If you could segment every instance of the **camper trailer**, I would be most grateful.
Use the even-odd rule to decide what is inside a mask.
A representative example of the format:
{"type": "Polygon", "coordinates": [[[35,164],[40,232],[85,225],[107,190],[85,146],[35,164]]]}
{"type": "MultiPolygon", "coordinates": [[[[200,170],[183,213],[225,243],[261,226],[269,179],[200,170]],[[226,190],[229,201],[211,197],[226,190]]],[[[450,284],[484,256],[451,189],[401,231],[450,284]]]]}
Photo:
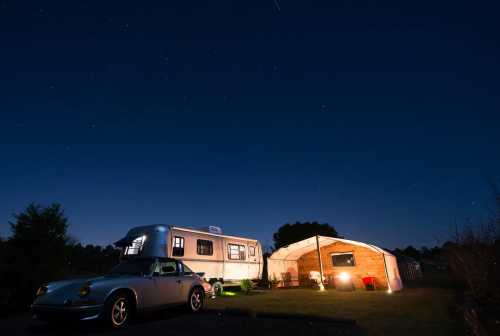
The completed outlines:
{"type": "Polygon", "coordinates": [[[138,256],[166,257],[179,259],[195,272],[204,273],[203,277],[213,285],[215,291],[221,291],[223,286],[245,279],[257,280],[261,278],[263,264],[262,249],[258,240],[234,236],[224,235],[219,227],[211,226],[201,229],[194,229],[174,226],[160,225],[151,225],[133,228],[127,233],[126,237],[116,242],[115,245],[122,248],[122,257],[127,258],[138,256]]]}

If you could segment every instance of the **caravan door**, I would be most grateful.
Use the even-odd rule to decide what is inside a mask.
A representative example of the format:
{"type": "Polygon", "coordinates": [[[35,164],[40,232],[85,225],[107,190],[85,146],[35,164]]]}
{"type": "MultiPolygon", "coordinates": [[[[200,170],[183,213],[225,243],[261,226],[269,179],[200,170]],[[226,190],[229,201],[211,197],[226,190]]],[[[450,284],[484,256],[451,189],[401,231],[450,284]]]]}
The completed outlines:
{"type": "Polygon", "coordinates": [[[248,246],[248,254],[247,261],[249,262],[248,267],[248,273],[247,278],[251,279],[255,279],[259,278],[259,269],[260,265],[258,261],[259,259],[259,250],[257,244],[253,243],[249,243],[248,246]]]}

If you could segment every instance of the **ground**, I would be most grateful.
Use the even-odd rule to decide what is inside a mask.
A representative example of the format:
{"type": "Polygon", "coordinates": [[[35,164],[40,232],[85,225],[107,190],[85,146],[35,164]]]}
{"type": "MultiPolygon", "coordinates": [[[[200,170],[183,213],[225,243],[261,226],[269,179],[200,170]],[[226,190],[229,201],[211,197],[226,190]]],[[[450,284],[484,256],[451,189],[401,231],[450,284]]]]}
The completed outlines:
{"type": "Polygon", "coordinates": [[[66,326],[58,325],[49,325],[31,319],[29,315],[11,317],[0,320],[0,335],[26,335],[79,334],[83,335],[102,334],[131,335],[160,333],[170,335],[247,335],[299,336],[328,335],[382,335],[386,336],[395,335],[409,336],[414,335],[455,335],[461,332],[456,328],[448,309],[453,298],[451,290],[425,288],[409,289],[398,293],[388,294],[382,291],[374,292],[361,291],[349,292],[340,292],[333,290],[322,292],[311,289],[291,289],[258,291],[250,295],[236,293],[232,296],[224,296],[208,302],[206,312],[202,314],[189,314],[180,308],[141,317],[124,330],[118,332],[106,331],[93,324],[82,324],[66,326]]]}
{"type": "Polygon", "coordinates": [[[259,317],[208,310],[200,314],[190,314],[181,309],[170,309],[164,312],[150,314],[137,318],[123,330],[115,331],[104,329],[96,323],[60,324],[48,324],[34,320],[28,315],[13,317],[6,319],[0,320],[0,335],[109,335],[130,336],[143,335],[172,335],[193,336],[208,335],[231,336],[237,335],[252,336],[260,335],[285,336],[319,336],[323,335],[336,336],[353,336],[362,335],[356,325],[352,325],[327,321],[310,321],[298,319],[291,320],[284,318],[259,317]]]}
{"type": "Polygon", "coordinates": [[[259,292],[249,296],[242,295],[226,296],[210,302],[209,307],[213,309],[248,309],[256,313],[263,312],[296,314],[296,313],[333,318],[346,319],[354,319],[366,335],[402,335],[406,336],[417,335],[452,335],[458,332],[450,312],[453,298],[453,294],[451,290],[435,288],[407,288],[402,291],[389,294],[384,291],[365,291],[343,292],[328,290],[324,292],[310,289],[285,289],[259,292]]]}

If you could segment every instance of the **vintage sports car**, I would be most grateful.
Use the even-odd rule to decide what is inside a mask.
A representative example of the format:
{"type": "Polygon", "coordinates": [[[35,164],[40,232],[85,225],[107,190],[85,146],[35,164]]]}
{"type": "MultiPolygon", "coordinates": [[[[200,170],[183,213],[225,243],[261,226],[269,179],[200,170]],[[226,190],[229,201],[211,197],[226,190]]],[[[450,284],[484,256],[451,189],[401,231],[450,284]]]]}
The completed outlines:
{"type": "Polygon", "coordinates": [[[135,258],[124,260],[104,276],[95,278],[53,282],[39,288],[31,309],[35,318],[46,321],[75,319],[80,320],[100,319],[113,328],[120,328],[125,326],[135,314],[144,311],[164,308],[174,305],[186,305],[190,311],[197,312],[204,308],[206,294],[212,295],[211,285],[204,281],[200,275],[195,273],[178,260],[167,258],[135,258]]]}

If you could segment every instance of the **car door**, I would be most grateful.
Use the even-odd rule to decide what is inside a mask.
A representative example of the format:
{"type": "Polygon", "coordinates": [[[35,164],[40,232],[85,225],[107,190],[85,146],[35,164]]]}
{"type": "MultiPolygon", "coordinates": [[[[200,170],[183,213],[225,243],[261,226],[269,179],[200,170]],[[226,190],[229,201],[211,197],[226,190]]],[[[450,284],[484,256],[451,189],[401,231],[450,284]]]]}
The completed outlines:
{"type": "Polygon", "coordinates": [[[181,291],[181,297],[187,299],[190,289],[193,287],[196,277],[191,269],[183,263],[179,262],[179,266],[182,272],[181,273],[181,288],[180,293],[181,291]]]}
{"type": "Polygon", "coordinates": [[[180,270],[177,262],[173,260],[162,260],[160,259],[158,263],[154,278],[155,282],[158,292],[158,297],[157,302],[161,305],[168,305],[178,303],[185,300],[181,297],[182,282],[181,279],[180,270]]]}

